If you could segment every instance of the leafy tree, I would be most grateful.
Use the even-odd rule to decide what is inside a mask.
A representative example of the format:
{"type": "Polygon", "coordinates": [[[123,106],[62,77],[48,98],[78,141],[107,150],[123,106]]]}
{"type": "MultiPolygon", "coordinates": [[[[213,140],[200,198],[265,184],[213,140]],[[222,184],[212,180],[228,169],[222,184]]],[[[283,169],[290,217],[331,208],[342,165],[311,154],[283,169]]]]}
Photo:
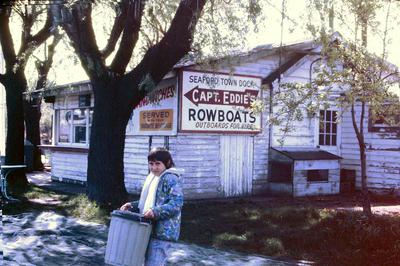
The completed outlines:
{"type": "MultiPolygon", "coordinates": [[[[52,18],[49,13],[44,24],[40,30],[34,34],[32,32],[32,26],[40,20],[40,15],[48,9],[44,6],[36,5],[24,5],[23,2],[18,1],[9,2],[0,4],[0,42],[5,61],[6,71],[4,74],[0,74],[0,82],[5,86],[6,94],[7,118],[6,155],[5,163],[10,165],[17,164],[24,164],[24,123],[23,100],[23,93],[27,88],[27,80],[24,72],[27,61],[36,47],[43,43],[51,34],[52,26],[52,18]],[[18,52],[16,52],[10,26],[10,17],[13,13],[18,14],[22,21],[20,45],[18,52]]],[[[27,187],[27,180],[25,175],[21,173],[12,178],[10,184],[11,187],[23,190],[27,187]]]]}
{"type": "MultiPolygon", "coordinates": [[[[104,49],[99,49],[96,40],[92,17],[92,12],[96,5],[91,1],[74,1],[67,5],[62,6],[58,12],[62,27],[69,37],[71,44],[91,82],[94,94],[94,110],[91,128],[87,175],[87,191],[89,198],[103,205],[118,204],[126,200],[127,193],[124,183],[124,170],[123,156],[125,144],[125,130],[133,109],[145,96],[153,91],[160,80],[172,69],[175,64],[191,50],[195,32],[195,28],[199,21],[207,0],[163,1],[122,0],[112,2],[116,12],[115,18],[110,31],[109,37],[104,49]],[[134,48],[138,46],[140,32],[143,28],[142,21],[147,11],[148,15],[144,22],[156,29],[152,34],[147,31],[142,36],[147,45],[140,60],[133,58],[135,65],[128,71],[128,65],[132,57],[134,48]],[[105,61],[114,51],[114,57],[108,66],[105,61]]],[[[251,0],[246,3],[254,8],[257,1],[251,0]]],[[[214,4],[220,1],[210,1],[210,5],[214,4]]]]}
{"type": "Polygon", "coordinates": [[[388,26],[387,23],[390,12],[390,0],[386,16],[386,22],[383,40],[383,50],[382,57],[375,56],[367,52],[368,28],[374,26],[373,22],[376,18],[376,13],[378,9],[383,7],[379,2],[367,0],[353,0],[348,3],[349,8],[355,17],[355,34],[357,35],[359,26],[361,29],[361,44],[348,42],[340,43],[331,47],[327,46],[326,53],[328,60],[328,68],[318,73],[318,77],[319,83],[330,86],[337,83],[344,92],[344,94],[338,98],[338,103],[345,111],[350,109],[352,120],[352,125],[358,141],[360,152],[361,174],[361,190],[363,198],[362,203],[364,215],[370,217],[372,214],[367,182],[366,148],[364,123],[369,110],[369,114],[373,121],[377,120],[377,115],[381,115],[385,112],[386,123],[391,124],[395,123],[394,117],[399,115],[398,111],[400,106],[399,97],[389,90],[398,81],[399,75],[397,68],[385,61],[386,56],[385,51],[388,26]],[[361,110],[357,114],[356,107],[361,105],[361,110]],[[338,68],[337,62],[341,62],[341,67],[338,68]]]}
{"type": "Polygon", "coordinates": [[[125,142],[125,130],[133,108],[148,93],[154,89],[156,85],[164,76],[190,49],[194,29],[205,3],[205,0],[181,1],[169,28],[159,42],[147,50],[143,58],[135,68],[125,73],[127,67],[138,39],[146,1],[138,1],[124,0],[117,3],[115,20],[105,49],[101,50],[98,48],[92,22],[92,14],[93,4],[89,1],[74,2],[68,6],[63,6],[59,11],[63,18],[62,25],[91,82],[94,94],[94,109],[91,130],[87,177],[87,191],[89,198],[103,205],[118,204],[126,200],[127,192],[124,184],[123,157],[125,142]],[[113,60],[109,66],[106,65],[105,60],[115,48],[120,38],[120,43],[113,60]]]}
{"type": "MultiPolygon", "coordinates": [[[[374,26],[376,11],[383,7],[374,1],[362,0],[351,0],[344,3],[342,7],[347,8],[354,17],[356,22],[354,26],[354,42],[349,40],[343,41],[339,39],[333,40],[328,35],[324,26],[319,28],[313,25],[309,27],[315,34],[319,31],[321,41],[323,45],[320,58],[316,60],[313,70],[315,78],[304,84],[288,82],[281,85],[282,89],[275,99],[275,103],[284,104],[278,114],[285,114],[286,124],[283,128],[284,133],[293,130],[292,121],[303,119],[304,114],[302,110],[306,109],[309,114],[315,114],[321,105],[327,107],[331,104],[339,107],[344,112],[349,111],[351,115],[353,128],[358,142],[360,153],[362,202],[364,214],[370,218],[372,214],[367,182],[366,150],[365,135],[366,131],[364,125],[367,118],[367,113],[369,109],[369,116],[373,121],[384,116],[386,124],[398,125],[398,120],[400,104],[398,96],[391,91],[394,84],[399,82],[399,73],[397,68],[386,61],[386,55],[385,50],[387,42],[388,26],[387,22],[389,17],[390,5],[387,10],[385,29],[383,35],[383,52],[381,57],[369,53],[366,48],[367,44],[368,28],[374,26]],[[339,91],[341,93],[338,98],[333,95],[339,91]],[[361,34],[361,41],[357,38],[361,34]]],[[[320,5],[320,1],[316,1],[316,7],[320,12],[321,17],[328,12],[333,16],[331,6],[320,5]]],[[[278,124],[282,123],[282,118],[274,116],[272,121],[278,124]]],[[[347,19],[338,15],[342,20],[347,19]]]]}
{"type": "Polygon", "coordinates": [[[363,211],[365,215],[372,216],[367,181],[366,149],[365,134],[367,131],[364,127],[368,112],[373,121],[375,121],[384,115],[386,123],[392,125],[396,124],[396,118],[399,114],[400,102],[398,96],[389,90],[398,81],[399,77],[398,69],[390,65],[382,59],[368,53],[364,47],[349,42],[345,44],[338,44],[331,48],[327,55],[329,59],[326,69],[318,73],[317,84],[328,87],[336,85],[344,92],[337,100],[337,105],[341,106],[343,111],[349,110],[351,114],[353,128],[358,141],[360,151],[361,173],[361,190],[363,197],[363,211]],[[361,106],[361,109],[357,112],[356,108],[361,106]],[[341,62],[340,68],[337,62],[341,62]]]}

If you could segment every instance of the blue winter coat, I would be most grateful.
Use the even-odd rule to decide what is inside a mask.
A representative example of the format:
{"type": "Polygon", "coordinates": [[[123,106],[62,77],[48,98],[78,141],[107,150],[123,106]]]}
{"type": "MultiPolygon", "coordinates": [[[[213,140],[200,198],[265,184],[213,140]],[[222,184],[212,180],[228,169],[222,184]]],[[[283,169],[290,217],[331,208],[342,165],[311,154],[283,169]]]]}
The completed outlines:
{"type": "MultiPolygon", "coordinates": [[[[163,172],[158,185],[156,195],[155,205],[152,209],[155,216],[155,223],[153,226],[152,237],[162,240],[172,241],[176,241],[179,239],[181,219],[181,211],[183,204],[182,182],[180,176],[179,177],[180,172],[174,168],[170,168],[163,172]]],[[[139,201],[135,201],[131,203],[134,208],[138,206],[139,201]]]]}

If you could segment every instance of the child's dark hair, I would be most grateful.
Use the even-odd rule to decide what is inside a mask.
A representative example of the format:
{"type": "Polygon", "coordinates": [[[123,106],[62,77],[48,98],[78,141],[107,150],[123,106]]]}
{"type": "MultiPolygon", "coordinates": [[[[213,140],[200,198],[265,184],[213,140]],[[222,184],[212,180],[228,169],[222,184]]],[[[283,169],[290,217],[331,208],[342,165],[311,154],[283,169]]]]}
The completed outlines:
{"type": "Polygon", "coordinates": [[[174,166],[175,166],[171,155],[169,151],[166,149],[162,147],[152,148],[148,155],[148,161],[161,161],[165,165],[166,169],[168,169],[174,166]]]}

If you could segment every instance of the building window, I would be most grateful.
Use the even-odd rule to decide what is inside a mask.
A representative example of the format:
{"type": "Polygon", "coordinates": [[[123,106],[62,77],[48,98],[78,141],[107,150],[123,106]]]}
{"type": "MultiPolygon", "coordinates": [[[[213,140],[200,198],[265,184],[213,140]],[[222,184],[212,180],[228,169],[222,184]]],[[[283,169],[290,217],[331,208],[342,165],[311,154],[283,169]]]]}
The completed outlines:
{"type": "Polygon", "coordinates": [[[56,113],[58,120],[57,126],[58,130],[58,144],[88,144],[88,140],[90,131],[91,124],[93,112],[90,108],[75,108],[77,109],[56,110],[56,113]]]}
{"type": "Polygon", "coordinates": [[[319,133],[319,145],[330,146],[336,146],[337,144],[337,111],[331,110],[320,110],[320,114],[319,133]]]}
{"type": "Polygon", "coordinates": [[[329,170],[325,169],[323,170],[307,170],[307,180],[308,182],[323,181],[328,181],[329,177],[329,170]]]}
{"type": "Polygon", "coordinates": [[[385,110],[391,106],[389,105],[384,105],[380,113],[381,114],[376,115],[375,120],[372,119],[372,110],[369,111],[368,130],[370,132],[387,133],[394,132],[400,134],[400,114],[396,114],[389,110],[385,110]],[[391,123],[388,121],[392,121],[391,123]]]}

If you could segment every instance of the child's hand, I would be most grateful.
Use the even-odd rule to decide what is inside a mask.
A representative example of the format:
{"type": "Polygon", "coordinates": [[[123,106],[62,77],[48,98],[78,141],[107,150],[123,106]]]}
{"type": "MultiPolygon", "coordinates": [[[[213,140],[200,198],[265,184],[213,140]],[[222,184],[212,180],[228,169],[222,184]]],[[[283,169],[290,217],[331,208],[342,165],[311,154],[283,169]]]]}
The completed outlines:
{"type": "Polygon", "coordinates": [[[154,211],[153,213],[152,209],[147,210],[144,214],[144,218],[150,219],[154,219],[155,218],[154,211]]]}
{"type": "Polygon", "coordinates": [[[131,203],[127,202],[129,203],[126,203],[120,207],[120,210],[122,210],[126,211],[130,209],[131,207],[132,209],[132,207],[131,203]]]}

